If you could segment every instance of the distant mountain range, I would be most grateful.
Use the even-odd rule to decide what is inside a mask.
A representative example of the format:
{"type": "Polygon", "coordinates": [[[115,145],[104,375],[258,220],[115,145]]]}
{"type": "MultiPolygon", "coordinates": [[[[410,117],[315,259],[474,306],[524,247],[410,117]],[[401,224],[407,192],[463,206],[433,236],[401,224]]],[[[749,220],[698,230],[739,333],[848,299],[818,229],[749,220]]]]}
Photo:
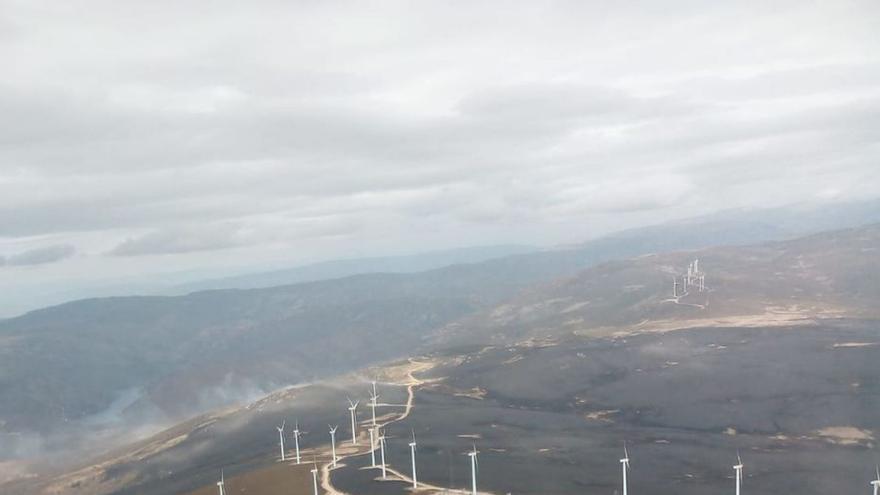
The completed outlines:
{"type": "Polygon", "coordinates": [[[204,280],[177,285],[165,291],[169,294],[182,294],[205,290],[262,288],[337,278],[366,273],[412,273],[430,270],[457,264],[476,263],[490,259],[538,251],[537,247],[520,245],[499,245],[462,248],[421,253],[411,255],[333,260],[290,268],[221,278],[204,280]]]}
{"type": "MultiPolygon", "coordinates": [[[[166,424],[215,407],[256,397],[281,386],[348,372],[376,362],[411,354],[434,344],[436,335],[458,322],[457,333],[493,331],[527,334],[541,325],[530,323],[528,329],[488,325],[485,315],[508,301],[515,305],[550,282],[604,262],[668,251],[701,249],[721,244],[748,244],[770,239],[789,238],[808,230],[852,224],[880,217],[880,202],[819,208],[740,211],[629,231],[564,248],[522,253],[413,273],[372,273],[265,288],[210,290],[179,296],[116,297],[75,301],[0,322],[0,386],[5,400],[0,401],[0,433],[14,433],[0,459],[35,451],[25,449],[27,435],[58,435],[116,425],[166,424]]],[[[207,283],[228,284],[258,284],[272,280],[344,273],[384,265],[403,271],[406,262],[399,259],[330,263],[316,267],[207,283]]],[[[611,306],[609,316],[622,309],[619,323],[640,315],[638,301],[648,293],[662,293],[671,283],[670,275],[652,272],[650,279],[608,287],[630,293],[635,307],[611,306]]],[[[595,303],[584,316],[575,310],[560,316],[555,305],[534,313],[535,319],[548,311],[546,326],[563,324],[562,319],[593,318],[595,303]]],[[[678,268],[688,256],[682,255],[665,264],[678,268]]],[[[410,268],[428,261],[411,257],[410,268]]],[[[734,275],[738,266],[727,264],[724,269],[734,275]]],[[[465,256],[481,256],[474,250],[465,256]]],[[[642,262],[628,265],[643,268],[642,262]]]]}
{"type": "MultiPolygon", "coordinates": [[[[646,250],[658,252],[677,249],[683,246],[713,246],[746,244],[768,240],[781,240],[823,231],[858,226],[880,221],[880,200],[858,202],[792,205],[773,209],[729,210],[684,220],[626,230],[577,245],[550,249],[552,251],[594,247],[603,244],[610,247],[628,241],[640,243],[640,253],[646,250]]],[[[462,248],[421,253],[411,255],[335,260],[277,270],[183,283],[163,290],[163,295],[176,295],[205,290],[262,288],[343,277],[368,273],[415,273],[457,264],[471,264],[498,258],[534,253],[548,249],[523,245],[499,245],[462,248]]]]}
{"type": "MultiPolygon", "coordinates": [[[[537,238],[531,245],[503,245],[470,247],[394,256],[333,260],[286,268],[218,277],[188,272],[151,274],[114,280],[94,281],[83,285],[67,284],[56,286],[24,286],[0,299],[0,318],[19,315],[29,310],[86,298],[132,295],[180,295],[203,290],[262,288],[335,278],[367,273],[414,273],[456,264],[475,263],[496,258],[547,250],[546,243],[537,238]]],[[[690,236],[689,242],[698,242],[701,246],[742,244],[791,238],[825,230],[857,226],[880,221],[880,200],[851,202],[815,203],[767,209],[729,210],[665,224],[636,228],[590,240],[588,244],[603,240],[614,243],[631,238],[635,242],[647,242],[646,247],[659,251],[678,248],[682,235],[690,236]],[[678,227],[691,223],[695,228],[683,230],[678,227]]],[[[562,246],[549,250],[572,249],[578,246],[562,246]]],[[[590,231],[584,229],[584,239],[591,237],[590,231]]]]}

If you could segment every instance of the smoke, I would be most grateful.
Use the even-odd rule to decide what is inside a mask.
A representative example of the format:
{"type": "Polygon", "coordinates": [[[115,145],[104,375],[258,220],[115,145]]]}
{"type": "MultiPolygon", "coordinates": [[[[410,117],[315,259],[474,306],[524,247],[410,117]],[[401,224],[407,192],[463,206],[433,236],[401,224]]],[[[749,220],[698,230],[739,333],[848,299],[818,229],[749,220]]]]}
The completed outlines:
{"type": "MultiPolygon", "coordinates": [[[[172,448],[158,451],[151,459],[150,465],[171,469],[197,469],[210,461],[211,453],[237,444],[241,456],[258,455],[260,449],[275,450],[274,427],[286,420],[289,424],[297,418],[323,418],[339,423],[347,418],[345,398],[362,399],[367,395],[370,377],[357,374],[341,375],[318,383],[306,382],[290,385],[268,380],[260,381],[228,372],[216,385],[205,387],[184,411],[170,414],[153,401],[148,390],[133,387],[119,392],[109,406],[100,412],[81,419],[65,421],[50,433],[28,432],[0,433],[0,482],[67,470],[88,460],[96,461],[103,455],[125,445],[152,437],[167,430],[167,435],[186,435],[185,440],[172,448]],[[247,441],[265,436],[265,447],[247,441]],[[206,411],[216,411],[203,417],[206,411]]],[[[142,468],[140,462],[116,465],[110,477],[142,468]]]]}
{"type": "Polygon", "coordinates": [[[198,394],[196,404],[190,408],[194,411],[206,411],[234,404],[242,405],[252,403],[288,385],[269,380],[264,382],[241,376],[234,373],[227,373],[224,377],[222,383],[204,389],[198,394]]]}
{"type": "Polygon", "coordinates": [[[141,388],[123,390],[107,408],[95,414],[76,420],[66,419],[49,432],[28,431],[0,432],[0,480],[35,476],[37,472],[62,468],[81,462],[86,458],[96,457],[116,447],[146,438],[174,424],[176,418],[169,417],[158,408],[145,399],[146,395],[141,388]]]}

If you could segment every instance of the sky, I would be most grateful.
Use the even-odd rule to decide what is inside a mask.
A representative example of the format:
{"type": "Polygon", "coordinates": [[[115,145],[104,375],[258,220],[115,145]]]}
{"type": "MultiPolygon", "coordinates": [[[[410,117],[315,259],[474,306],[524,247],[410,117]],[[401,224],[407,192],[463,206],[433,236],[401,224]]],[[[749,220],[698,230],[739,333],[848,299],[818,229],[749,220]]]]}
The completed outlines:
{"type": "Polygon", "coordinates": [[[409,253],[463,246],[515,243],[543,246],[581,241],[614,230],[733,208],[874,198],[880,193],[880,2],[810,2],[406,1],[87,1],[1,0],[0,15],[0,291],[16,300],[15,311],[82,294],[101,284],[124,290],[187,278],[210,277],[329,259],[409,253]]]}

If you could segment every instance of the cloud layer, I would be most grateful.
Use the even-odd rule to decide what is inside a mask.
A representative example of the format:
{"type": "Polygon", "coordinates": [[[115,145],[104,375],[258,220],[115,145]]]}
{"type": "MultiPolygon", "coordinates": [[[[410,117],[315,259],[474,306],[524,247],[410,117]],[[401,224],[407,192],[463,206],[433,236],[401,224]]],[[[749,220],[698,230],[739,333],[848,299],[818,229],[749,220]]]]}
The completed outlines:
{"type": "Polygon", "coordinates": [[[346,2],[148,2],[123,4],[107,0],[55,2],[37,0],[8,2],[0,14],[0,56],[5,62],[0,79],[0,252],[70,245],[85,255],[51,267],[89,263],[88,277],[193,266],[207,269],[271,258],[290,261],[496,242],[547,244],[572,241],[611,229],[738,206],[763,206],[791,202],[869,197],[880,194],[880,72],[877,3],[738,2],[734,5],[682,2],[609,4],[605,2],[350,3],[346,2]]]}
{"type": "Polygon", "coordinates": [[[0,266],[24,266],[39,265],[57,262],[73,256],[77,250],[71,245],[62,244],[60,245],[52,245],[44,247],[31,249],[4,257],[0,256],[0,266]]]}

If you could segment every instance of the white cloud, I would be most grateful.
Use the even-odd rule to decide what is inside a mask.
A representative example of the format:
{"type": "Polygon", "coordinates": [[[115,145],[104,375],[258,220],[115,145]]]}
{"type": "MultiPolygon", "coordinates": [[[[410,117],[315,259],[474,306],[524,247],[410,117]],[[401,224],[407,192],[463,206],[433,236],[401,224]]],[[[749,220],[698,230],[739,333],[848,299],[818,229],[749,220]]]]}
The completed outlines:
{"type": "Polygon", "coordinates": [[[165,253],[160,260],[144,255],[124,266],[130,275],[175,265],[217,270],[284,252],[293,260],[383,252],[400,245],[412,250],[485,242],[567,242],[586,225],[598,230],[722,208],[880,195],[880,65],[875,20],[880,11],[876,2],[806,4],[798,2],[703,4],[688,2],[510,2],[352,4],[343,2],[116,2],[108,0],[9,1],[0,16],[0,56],[6,62],[0,77],[0,246],[27,241],[29,249],[69,243],[85,254],[40,270],[87,266],[67,278],[102,277],[117,273],[131,255],[165,253]]]}

